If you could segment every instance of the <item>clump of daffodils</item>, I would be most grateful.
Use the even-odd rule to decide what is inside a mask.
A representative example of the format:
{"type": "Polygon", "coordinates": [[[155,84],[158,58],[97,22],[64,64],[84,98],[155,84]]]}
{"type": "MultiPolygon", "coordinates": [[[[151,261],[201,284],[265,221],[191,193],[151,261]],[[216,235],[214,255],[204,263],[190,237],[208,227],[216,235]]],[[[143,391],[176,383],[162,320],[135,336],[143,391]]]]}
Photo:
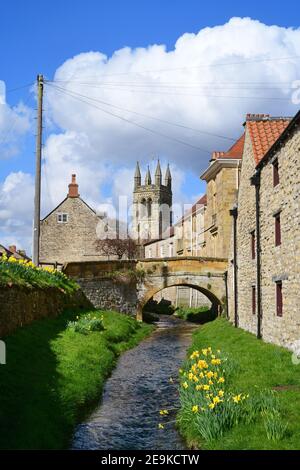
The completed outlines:
{"type": "Polygon", "coordinates": [[[0,258],[0,281],[7,283],[9,286],[22,284],[21,285],[35,286],[43,288],[52,287],[56,287],[65,292],[72,292],[78,289],[78,285],[66,276],[65,274],[51,266],[47,266],[37,267],[30,259],[18,259],[13,256],[8,257],[5,253],[0,258]]]}
{"type": "Polygon", "coordinates": [[[249,396],[241,393],[235,394],[231,392],[228,388],[226,380],[226,369],[228,366],[228,359],[222,355],[220,350],[213,351],[211,347],[207,347],[200,350],[196,350],[191,353],[187,362],[187,366],[185,370],[180,370],[180,390],[181,408],[198,429],[200,433],[205,439],[210,440],[222,435],[224,428],[229,427],[238,421],[240,413],[239,408],[243,406],[249,396]]]}

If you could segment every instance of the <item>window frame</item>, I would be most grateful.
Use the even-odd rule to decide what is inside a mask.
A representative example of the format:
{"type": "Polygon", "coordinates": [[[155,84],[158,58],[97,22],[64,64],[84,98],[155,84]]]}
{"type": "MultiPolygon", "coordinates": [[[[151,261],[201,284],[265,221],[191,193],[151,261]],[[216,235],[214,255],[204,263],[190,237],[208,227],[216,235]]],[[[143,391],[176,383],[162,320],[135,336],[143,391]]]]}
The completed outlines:
{"type": "Polygon", "coordinates": [[[275,187],[279,185],[280,181],[279,166],[279,162],[277,157],[272,163],[273,171],[273,187],[275,187]]]}
{"type": "Polygon", "coordinates": [[[69,222],[69,214],[64,212],[61,212],[57,213],[57,223],[60,224],[65,224],[69,222]],[[66,220],[64,220],[64,217],[66,217],[66,220]],[[59,219],[61,216],[61,220],[59,219]]]}
{"type": "Polygon", "coordinates": [[[252,299],[252,314],[255,315],[256,315],[256,285],[252,285],[251,289],[252,299]]]}
{"type": "Polygon", "coordinates": [[[274,214],[274,229],[275,247],[281,246],[282,242],[281,231],[281,211],[274,214]]]}
{"type": "Polygon", "coordinates": [[[281,280],[275,282],[275,287],[276,305],[276,316],[278,317],[282,317],[283,315],[283,291],[282,293],[283,288],[283,284],[281,280]]]}

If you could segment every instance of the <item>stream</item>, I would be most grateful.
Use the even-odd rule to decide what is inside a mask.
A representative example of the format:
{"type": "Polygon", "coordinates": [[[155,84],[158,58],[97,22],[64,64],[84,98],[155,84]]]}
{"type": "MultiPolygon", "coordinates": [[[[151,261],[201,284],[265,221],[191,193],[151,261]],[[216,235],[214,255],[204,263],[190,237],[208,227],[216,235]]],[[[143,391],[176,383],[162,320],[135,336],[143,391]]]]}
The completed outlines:
{"type": "Polygon", "coordinates": [[[171,316],[161,315],[155,331],[137,346],[121,355],[111,377],[107,380],[101,401],[98,407],[86,421],[77,426],[73,439],[72,449],[119,450],[185,450],[186,446],[175,427],[175,410],[178,406],[177,378],[179,369],[186,356],[186,351],[190,344],[192,333],[196,326],[192,324],[171,316]],[[161,417],[158,412],[162,409],[172,410],[167,417],[161,417]],[[165,429],[158,429],[158,423],[165,423],[165,429]],[[174,383],[170,382],[170,377],[174,378],[174,383]]]}

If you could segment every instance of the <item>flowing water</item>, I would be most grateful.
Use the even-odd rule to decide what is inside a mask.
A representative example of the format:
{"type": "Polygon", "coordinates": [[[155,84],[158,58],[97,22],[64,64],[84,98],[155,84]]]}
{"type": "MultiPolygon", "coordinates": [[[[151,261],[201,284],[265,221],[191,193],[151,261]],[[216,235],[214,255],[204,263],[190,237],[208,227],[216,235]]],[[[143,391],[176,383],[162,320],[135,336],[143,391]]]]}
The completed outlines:
{"type": "Polygon", "coordinates": [[[140,343],[137,347],[122,354],[115,369],[106,384],[101,403],[88,420],[77,427],[72,444],[72,449],[131,450],[139,449],[150,450],[182,450],[186,449],[185,445],[175,427],[175,416],[178,405],[177,379],[180,366],[186,355],[186,351],[191,341],[191,336],[195,326],[182,320],[162,315],[153,334],[140,343]],[[159,414],[160,409],[172,410],[166,418],[162,418],[159,414]],[[165,429],[157,429],[160,422],[165,423],[165,429]],[[169,378],[174,377],[174,384],[169,378]]]}

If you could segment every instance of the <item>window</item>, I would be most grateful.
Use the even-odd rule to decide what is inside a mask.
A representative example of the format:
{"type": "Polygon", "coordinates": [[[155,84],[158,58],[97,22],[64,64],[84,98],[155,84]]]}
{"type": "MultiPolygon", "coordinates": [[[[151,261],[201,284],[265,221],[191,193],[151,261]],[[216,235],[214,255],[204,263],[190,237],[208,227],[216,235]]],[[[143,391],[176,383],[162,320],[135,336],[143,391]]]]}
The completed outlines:
{"type": "Polygon", "coordinates": [[[273,163],[273,185],[274,187],[278,185],[279,183],[279,168],[278,159],[276,159],[273,163]]]}
{"type": "Polygon", "coordinates": [[[58,213],[57,216],[57,222],[60,223],[67,223],[68,221],[68,214],[66,213],[58,213]]]}
{"type": "Polygon", "coordinates": [[[282,287],[282,281],[278,281],[277,283],[276,281],[276,310],[277,316],[282,316],[283,312],[283,306],[282,287]]]}
{"type": "Polygon", "coordinates": [[[255,241],[256,243],[255,235],[255,231],[252,231],[250,235],[251,237],[251,253],[252,259],[255,259],[256,250],[256,246],[254,245],[256,245],[255,241]]]}
{"type": "Polygon", "coordinates": [[[256,287],[254,286],[252,286],[252,314],[255,315],[256,313],[256,287]]]}
{"type": "Polygon", "coordinates": [[[280,213],[279,213],[275,215],[275,246],[277,246],[281,245],[281,220],[280,213]]]}

